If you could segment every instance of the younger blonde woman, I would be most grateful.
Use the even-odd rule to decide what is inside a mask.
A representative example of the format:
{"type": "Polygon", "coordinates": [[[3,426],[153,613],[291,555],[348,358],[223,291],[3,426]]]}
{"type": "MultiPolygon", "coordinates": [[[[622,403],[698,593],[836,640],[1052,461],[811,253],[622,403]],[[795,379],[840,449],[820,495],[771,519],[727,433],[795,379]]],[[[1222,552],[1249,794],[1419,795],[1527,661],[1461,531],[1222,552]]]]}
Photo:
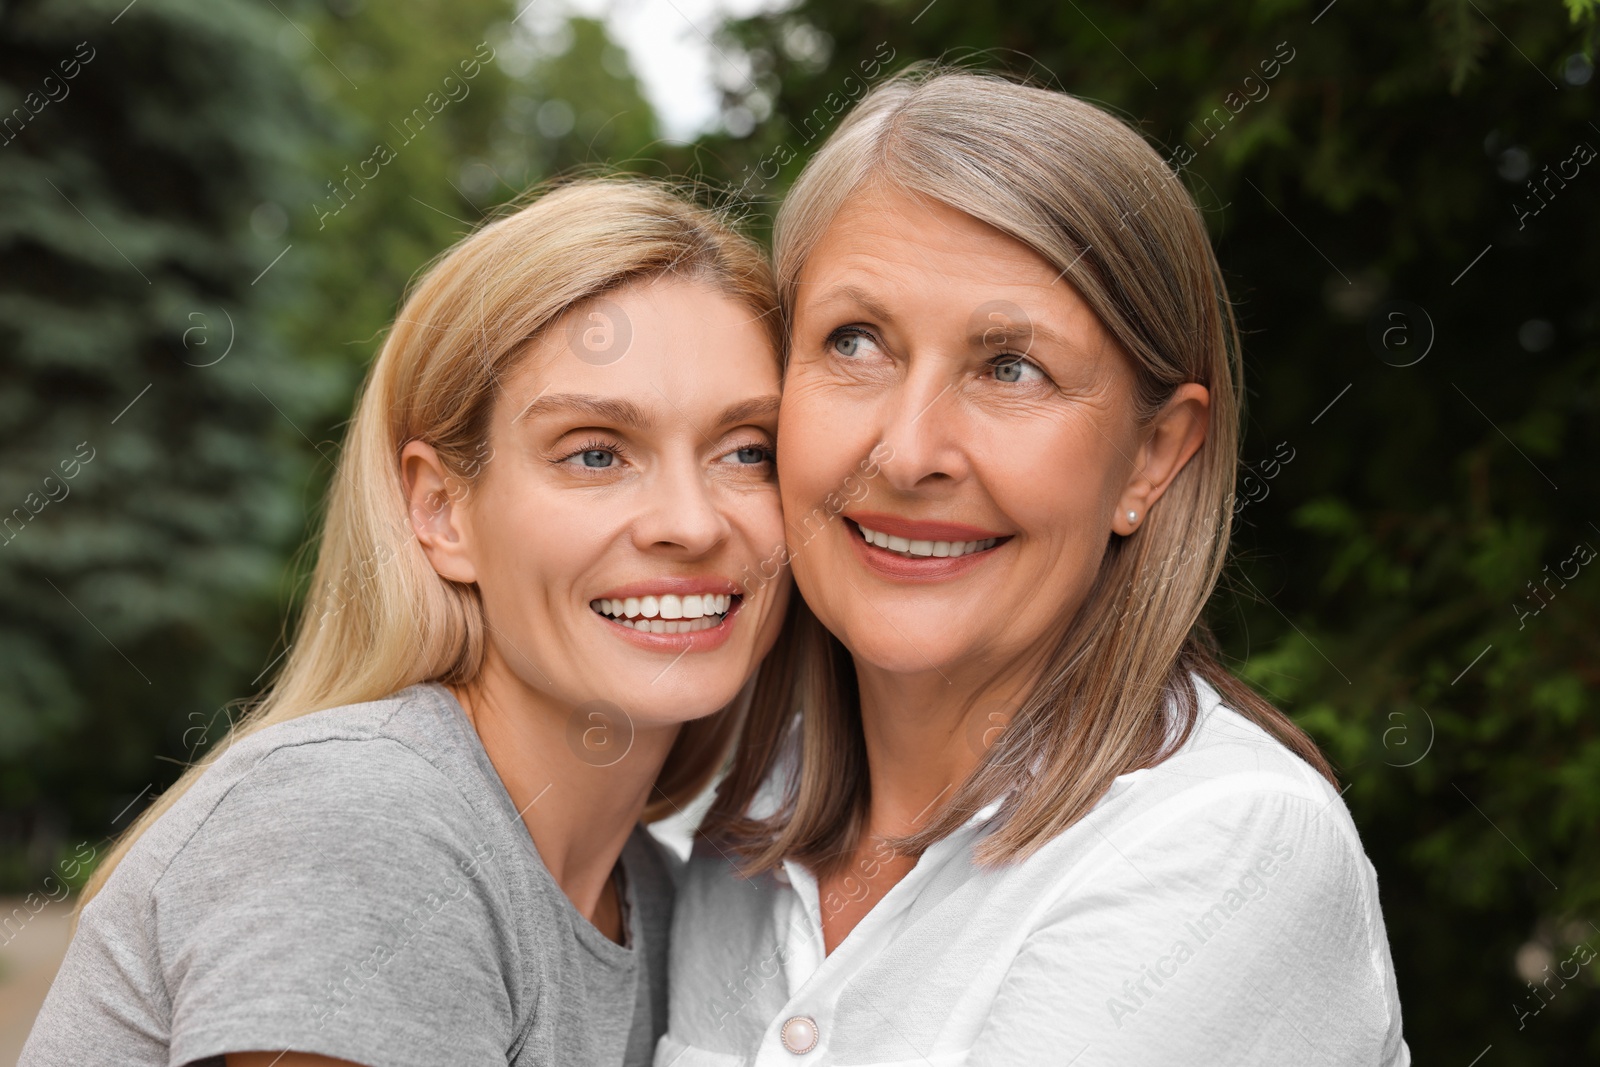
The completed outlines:
{"type": "Polygon", "coordinates": [[[137,823],[91,880],[75,938],[20,1060],[25,1067],[80,1065],[595,1065],[646,1064],[665,1025],[665,950],[672,895],[669,863],[638,822],[671,813],[714,773],[734,725],[728,708],[776,637],[788,595],[783,581],[738,585],[783,539],[772,457],[779,382],[772,280],[760,252],[713,216],[650,184],[617,180],[570,184],[463,240],[429,271],[404,305],[364,387],[335,480],[311,594],[282,675],[218,753],[185,775],[137,823]]]}

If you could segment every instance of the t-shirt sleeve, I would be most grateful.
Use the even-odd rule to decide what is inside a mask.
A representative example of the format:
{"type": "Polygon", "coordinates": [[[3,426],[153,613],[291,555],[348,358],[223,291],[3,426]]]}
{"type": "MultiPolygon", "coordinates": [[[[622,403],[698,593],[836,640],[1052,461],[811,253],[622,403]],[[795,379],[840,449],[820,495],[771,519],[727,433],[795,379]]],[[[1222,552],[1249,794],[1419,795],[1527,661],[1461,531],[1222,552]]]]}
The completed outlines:
{"type": "Polygon", "coordinates": [[[232,787],[162,875],[154,894],[155,934],[172,1004],[171,1064],[182,1064],[229,1052],[284,1049],[322,1054],[376,1067],[504,1063],[515,1037],[508,980],[518,951],[505,922],[504,880],[494,878],[495,852],[460,793],[432,764],[396,741],[380,739],[328,740],[273,751],[232,787]]]}
{"type": "Polygon", "coordinates": [[[1401,1062],[1398,1007],[1373,877],[1343,805],[1330,789],[1325,798],[1219,782],[1174,799],[1160,817],[1112,830],[1095,865],[1045,909],[1009,970],[967,1063],[972,1067],[1006,1067],[1020,1063],[1136,1067],[1181,1063],[1374,1065],[1401,1062]]]}

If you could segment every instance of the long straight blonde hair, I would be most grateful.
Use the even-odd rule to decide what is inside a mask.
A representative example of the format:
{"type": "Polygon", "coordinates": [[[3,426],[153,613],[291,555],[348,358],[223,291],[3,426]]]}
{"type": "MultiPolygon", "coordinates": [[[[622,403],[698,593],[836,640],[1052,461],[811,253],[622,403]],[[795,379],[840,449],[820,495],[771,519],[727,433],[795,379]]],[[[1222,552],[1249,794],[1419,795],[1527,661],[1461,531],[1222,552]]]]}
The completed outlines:
{"type": "MultiPolygon", "coordinates": [[[[487,224],[443,254],[412,288],[365,381],[330,490],[326,519],[306,600],[282,671],[227,735],[144,811],[113,847],[86,885],[82,900],[91,899],[135,841],[181,797],[232,742],[310,712],[380,699],[419,682],[465,683],[477,676],[485,655],[483,610],[475,587],[445,581],[428,563],[409,523],[399,457],[406,443],[420,439],[433,447],[459,483],[452,491],[468,491],[483,469],[496,384],[515,368],[533,342],[576,304],[623,285],[668,273],[707,281],[749,307],[779,344],[778,312],[770,267],[760,249],[717,215],[658,183],[628,178],[592,178],[557,186],[512,213],[487,224]]],[[[732,707],[684,726],[657,780],[646,819],[667,815],[698,792],[721,765],[737,723],[732,707]]]]}
{"type": "MultiPolygon", "coordinates": [[[[1138,380],[1136,416],[1152,419],[1180,383],[1203,383],[1211,393],[1207,439],[1131,537],[1111,535],[1092,589],[1055,647],[1036,650],[1037,681],[971,775],[926,826],[894,845],[913,856],[957,828],[975,812],[1002,796],[1001,827],[980,845],[979,861],[998,862],[1026,856],[1087,814],[1117,776],[1161,762],[1187,738],[1197,718],[1198,694],[1190,673],[1205,679],[1234,707],[1332,781],[1331,769],[1307,734],[1222,666],[1201,615],[1227,560],[1244,388],[1237,332],[1224,284],[1198,208],[1177,176],[1137,132],[1116,117],[1075,97],[990,76],[920,64],[886,81],[863,99],[805,167],[783,204],[775,224],[776,270],[786,322],[792,321],[798,281],[808,257],[847,200],[875,183],[930,198],[987,223],[1036,251],[1073,285],[1129,358],[1138,380]],[[1161,710],[1170,700],[1178,710],[1178,729],[1170,732],[1161,710]]],[[[794,857],[825,871],[847,861],[857,846],[868,810],[870,785],[853,664],[845,648],[804,611],[795,620],[789,691],[754,708],[735,762],[701,831],[742,856],[750,873],[794,857]],[[777,768],[799,717],[798,756],[769,818],[751,818],[748,806],[777,768]]]]}

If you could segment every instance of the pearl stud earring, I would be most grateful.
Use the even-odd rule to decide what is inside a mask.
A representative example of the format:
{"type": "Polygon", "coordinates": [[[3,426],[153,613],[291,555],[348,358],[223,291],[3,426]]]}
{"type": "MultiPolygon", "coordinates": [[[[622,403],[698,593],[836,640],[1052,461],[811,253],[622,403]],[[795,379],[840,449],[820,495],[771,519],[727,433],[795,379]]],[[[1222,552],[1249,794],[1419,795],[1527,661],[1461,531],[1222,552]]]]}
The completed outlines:
{"type": "Polygon", "coordinates": [[[1137,512],[1133,510],[1129,510],[1127,513],[1127,518],[1130,523],[1134,523],[1137,519],[1137,512]]]}

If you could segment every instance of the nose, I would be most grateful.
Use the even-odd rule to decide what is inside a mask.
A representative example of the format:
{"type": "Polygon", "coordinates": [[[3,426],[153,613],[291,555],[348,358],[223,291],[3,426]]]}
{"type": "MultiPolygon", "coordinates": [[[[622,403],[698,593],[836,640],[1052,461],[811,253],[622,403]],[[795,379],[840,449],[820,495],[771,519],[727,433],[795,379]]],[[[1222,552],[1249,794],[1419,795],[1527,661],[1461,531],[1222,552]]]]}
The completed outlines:
{"type": "Polygon", "coordinates": [[[645,484],[643,510],[633,529],[635,546],[642,551],[659,551],[666,549],[688,559],[706,555],[729,537],[730,525],[718,502],[714,487],[698,461],[693,456],[681,456],[662,463],[645,484]]]}
{"type": "Polygon", "coordinates": [[[897,386],[883,395],[881,414],[881,439],[891,454],[879,464],[888,484],[897,491],[909,492],[965,477],[969,469],[962,428],[963,416],[956,383],[929,360],[921,368],[914,364],[897,386]]]}

